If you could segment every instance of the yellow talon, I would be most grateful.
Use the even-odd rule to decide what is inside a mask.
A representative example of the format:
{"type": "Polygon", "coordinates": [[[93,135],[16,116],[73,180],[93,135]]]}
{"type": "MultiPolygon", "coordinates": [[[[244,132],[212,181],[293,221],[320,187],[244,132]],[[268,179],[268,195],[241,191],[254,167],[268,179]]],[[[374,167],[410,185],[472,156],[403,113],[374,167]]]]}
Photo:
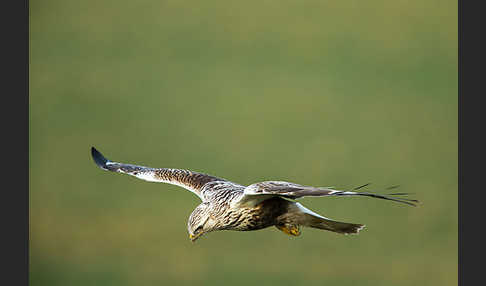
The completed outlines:
{"type": "Polygon", "coordinates": [[[298,236],[301,234],[299,229],[298,226],[294,225],[277,225],[276,227],[280,230],[288,235],[294,236],[298,236]]]}
{"type": "Polygon", "coordinates": [[[300,232],[298,228],[291,228],[290,231],[291,234],[295,236],[301,235],[300,234],[300,232]]]}

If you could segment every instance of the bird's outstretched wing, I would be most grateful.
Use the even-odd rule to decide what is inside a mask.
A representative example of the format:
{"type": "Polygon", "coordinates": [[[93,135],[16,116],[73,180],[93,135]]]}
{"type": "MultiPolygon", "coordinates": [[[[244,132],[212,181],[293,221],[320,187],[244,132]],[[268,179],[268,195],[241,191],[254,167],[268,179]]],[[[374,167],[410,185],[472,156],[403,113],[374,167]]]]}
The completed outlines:
{"type": "MultiPolygon", "coordinates": [[[[291,199],[296,199],[308,196],[364,196],[388,200],[394,201],[410,205],[415,207],[417,202],[419,201],[411,199],[396,197],[398,195],[408,195],[405,193],[382,195],[372,193],[351,191],[342,191],[333,189],[329,187],[318,187],[306,186],[288,182],[280,181],[266,181],[253,184],[246,187],[244,191],[244,194],[238,202],[240,204],[256,204],[271,197],[278,196],[291,199]]],[[[366,186],[365,185],[357,188],[359,188],[366,186]]]]}
{"type": "Polygon", "coordinates": [[[91,152],[94,161],[101,169],[131,175],[143,180],[154,182],[161,182],[176,185],[184,188],[194,193],[204,200],[201,194],[201,190],[206,183],[216,181],[225,181],[227,180],[200,173],[181,169],[159,168],[153,168],[142,166],[120,163],[111,161],[105,158],[99,151],[92,147],[91,152]]]}

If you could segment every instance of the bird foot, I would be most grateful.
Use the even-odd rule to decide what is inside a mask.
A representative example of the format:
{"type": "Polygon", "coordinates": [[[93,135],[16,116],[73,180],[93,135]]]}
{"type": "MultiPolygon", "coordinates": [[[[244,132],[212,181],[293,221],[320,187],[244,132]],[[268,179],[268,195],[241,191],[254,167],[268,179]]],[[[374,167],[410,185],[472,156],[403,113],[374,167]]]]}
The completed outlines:
{"type": "Polygon", "coordinates": [[[277,228],[288,235],[295,236],[299,236],[301,233],[299,227],[296,225],[285,224],[283,225],[276,225],[276,229],[277,228]]]}

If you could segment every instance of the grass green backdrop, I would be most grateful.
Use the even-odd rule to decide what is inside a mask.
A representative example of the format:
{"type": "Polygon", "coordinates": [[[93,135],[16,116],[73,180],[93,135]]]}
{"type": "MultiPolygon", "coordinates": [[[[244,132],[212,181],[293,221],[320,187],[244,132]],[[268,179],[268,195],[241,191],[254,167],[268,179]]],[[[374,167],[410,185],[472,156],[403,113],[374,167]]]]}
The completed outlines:
{"type": "Polygon", "coordinates": [[[241,285],[456,285],[458,276],[457,163],[457,1],[152,1],[44,1],[30,1],[30,172],[30,285],[241,285]],[[372,190],[382,191],[385,186],[400,184],[402,192],[411,192],[424,203],[418,208],[370,198],[305,198],[300,201],[311,209],[330,218],[368,225],[359,236],[347,236],[306,228],[300,237],[289,237],[274,228],[251,232],[214,232],[193,243],[187,238],[186,221],[199,199],[191,193],[173,185],[150,183],[98,169],[90,158],[90,146],[94,146],[112,160],[155,167],[183,168],[208,173],[243,184],[266,180],[286,180],[307,185],[349,188],[373,181],[372,190]]]}

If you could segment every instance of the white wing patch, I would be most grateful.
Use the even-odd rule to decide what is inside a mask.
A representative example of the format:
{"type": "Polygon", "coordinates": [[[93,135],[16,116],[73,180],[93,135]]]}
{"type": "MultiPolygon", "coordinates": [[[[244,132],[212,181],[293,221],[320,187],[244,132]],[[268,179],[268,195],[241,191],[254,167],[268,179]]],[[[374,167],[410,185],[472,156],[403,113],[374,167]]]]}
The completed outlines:
{"type": "Polygon", "coordinates": [[[306,208],[301,204],[300,203],[296,203],[296,205],[301,212],[305,213],[321,218],[326,219],[330,219],[325,217],[324,217],[306,208]]]}
{"type": "MultiPolygon", "coordinates": [[[[132,175],[140,179],[151,182],[165,182],[165,181],[155,178],[154,173],[155,172],[141,172],[135,175],[131,174],[132,175]]],[[[167,181],[166,183],[168,183],[167,181]]]]}
{"type": "Polygon", "coordinates": [[[128,172],[124,172],[120,169],[119,172],[133,176],[143,180],[151,182],[155,182],[166,183],[178,186],[190,191],[195,194],[203,201],[203,197],[191,187],[178,181],[172,180],[164,180],[159,177],[155,176],[155,172],[151,171],[147,171],[139,172],[135,174],[128,172]]]}

